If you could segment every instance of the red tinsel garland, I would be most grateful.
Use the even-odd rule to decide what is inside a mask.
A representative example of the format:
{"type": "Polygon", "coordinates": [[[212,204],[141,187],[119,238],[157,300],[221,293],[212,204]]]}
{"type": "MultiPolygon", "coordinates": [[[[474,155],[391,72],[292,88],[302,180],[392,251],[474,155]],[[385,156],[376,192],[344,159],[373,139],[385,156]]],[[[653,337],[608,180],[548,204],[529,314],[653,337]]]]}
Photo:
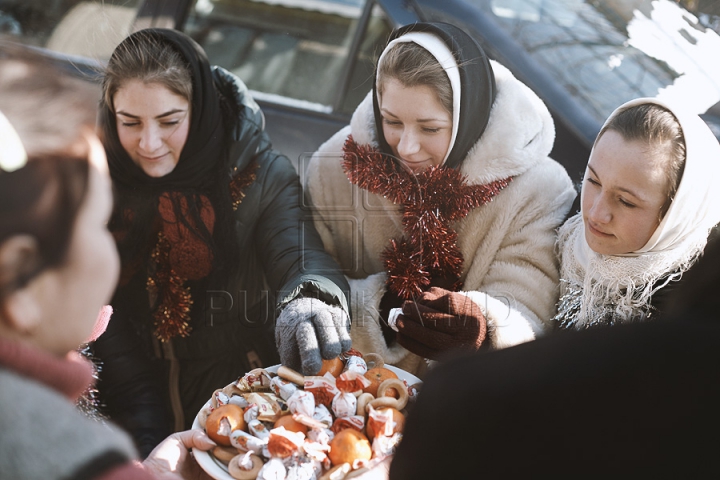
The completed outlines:
{"type": "Polygon", "coordinates": [[[462,272],[463,256],[457,246],[457,233],[449,224],[467,216],[471,210],[489,202],[512,181],[512,177],[481,185],[468,185],[466,177],[456,169],[440,167],[430,167],[415,175],[408,171],[398,162],[371,145],[358,145],[350,135],[343,146],[343,168],[350,182],[372,193],[380,195],[402,206],[404,235],[400,240],[393,239],[382,254],[388,276],[387,287],[402,298],[408,299],[418,295],[430,285],[432,278],[437,277],[454,280],[453,289],[457,291],[463,286],[459,279],[462,272]]]}
{"type": "MultiPolygon", "coordinates": [[[[158,234],[158,241],[151,255],[154,266],[154,273],[149,276],[146,284],[149,294],[157,302],[157,307],[153,313],[155,332],[158,339],[165,342],[176,336],[186,337],[191,333],[190,320],[190,310],[193,303],[190,288],[185,285],[187,278],[179,275],[171,260],[171,252],[174,246],[180,248],[180,239],[187,239],[189,235],[167,235],[161,230],[158,234]]],[[[255,160],[239,173],[235,168],[229,185],[233,211],[237,210],[245,195],[244,190],[256,180],[259,164],[255,160]]],[[[212,253],[204,243],[195,247],[184,245],[185,251],[189,248],[196,250],[197,256],[195,268],[188,271],[205,271],[201,264],[212,262],[212,253]]],[[[211,212],[212,222],[205,221],[208,228],[212,230],[214,222],[214,212],[211,212]]],[[[177,230],[179,222],[168,224],[177,230]]],[[[191,256],[186,254],[179,257],[185,259],[191,256]]],[[[213,209],[208,201],[208,208],[213,209]]],[[[171,229],[168,233],[176,233],[171,229]]]]}

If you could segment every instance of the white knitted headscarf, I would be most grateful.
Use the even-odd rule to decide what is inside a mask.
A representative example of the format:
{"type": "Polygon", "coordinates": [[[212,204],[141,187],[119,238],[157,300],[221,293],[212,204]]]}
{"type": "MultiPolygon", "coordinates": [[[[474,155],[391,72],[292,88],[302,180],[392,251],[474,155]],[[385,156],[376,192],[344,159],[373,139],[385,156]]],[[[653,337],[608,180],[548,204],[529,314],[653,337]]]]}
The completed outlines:
{"type": "Polygon", "coordinates": [[[652,313],[650,299],[655,292],[671,281],[679,279],[703,251],[711,228],[720,221],[720,191],[715,183],[720,170],[720,145],[708,127],[698,115],[653,98],[640,98],[626,103],[613,112],[606,123],[619,112],[633,106],[648,103],[657,104],[671,111],[680,123],[686,146],[686,160],[681,180],[674,198],[666,214],[645,246],[637,251],[622,255],[605,255],[594,252],[586,242],[582,217],[582,211],[567,221],[559,231],[558,248],[561,259],[561,297],[556,319],[563,327],[580,329],[597,324],[611,324],[644,319],[652,313]]]}

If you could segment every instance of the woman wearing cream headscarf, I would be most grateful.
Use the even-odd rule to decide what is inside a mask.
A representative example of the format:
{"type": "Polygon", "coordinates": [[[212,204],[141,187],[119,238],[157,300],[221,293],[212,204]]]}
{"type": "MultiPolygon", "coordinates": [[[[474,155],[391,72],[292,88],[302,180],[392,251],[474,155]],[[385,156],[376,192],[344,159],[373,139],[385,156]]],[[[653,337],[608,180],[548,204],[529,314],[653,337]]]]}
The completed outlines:
{"type": "Polygon", "coordinates": [[[662,294],[688,270],[703,251],[710,231],[720,220],[720,194],[713,183],[720,170],[720,146],[708,127],[697,115],[655,99],[639,98],[620,106],[608,119],[596,139],[583,182],[581,212],[567,221],[560,230],[558,246],[561,263],[561,298],[556,319],[561,327],[580,329],[596,325],[608,325],[657,317],[660,312],[662,294]]]}

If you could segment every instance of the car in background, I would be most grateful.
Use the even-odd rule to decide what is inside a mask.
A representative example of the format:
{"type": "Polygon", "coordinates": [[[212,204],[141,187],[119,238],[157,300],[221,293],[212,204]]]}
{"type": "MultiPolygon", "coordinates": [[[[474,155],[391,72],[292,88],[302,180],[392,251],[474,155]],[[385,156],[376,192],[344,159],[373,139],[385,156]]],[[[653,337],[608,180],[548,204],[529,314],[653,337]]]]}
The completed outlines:
{"type": "Polygon", "coordinates": [[[60,63],[94,79],[116,44],[130,32],[149,26],[174,28],[186,32],[204,48],[211,62],[229,69],[245,81],[265,112],[267,128],[275,147],[290,157],[301,172],[306,156],[349,121],[351,113],[371,88],[374,64],[392,29],[411,22],[433,20],[456,24],[477,38],[490,57],[504,64],[544,100],[554,117],[557,134],[552,156],[565,166],[575,182],[581,179],[592,143],[605,118],[615,107],[632,98],[646,96],[680,100],[702,116],[720,138],[720,42],[718,1],[693,0],[694,13],[672,0],[0,0],[0,32],[15,41],[40,49],[60,63]]]}

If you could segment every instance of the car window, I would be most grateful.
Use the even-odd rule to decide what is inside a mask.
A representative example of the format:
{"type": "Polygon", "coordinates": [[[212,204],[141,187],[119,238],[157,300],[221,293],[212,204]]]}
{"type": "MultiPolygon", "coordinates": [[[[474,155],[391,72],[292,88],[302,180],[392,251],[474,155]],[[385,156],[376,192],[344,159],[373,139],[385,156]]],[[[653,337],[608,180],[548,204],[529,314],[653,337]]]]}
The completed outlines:
{"type": "Polygon", "coordinates": [[[373,7],[367,27],[363,33],[358,51],[352,67],[348,88],[341,106],[341,112],[351,114],[367,93],[371,89],[374,75],[374,69],[378,58],[392,31],[391,23],[380,6],[376,4],[373,7]]]}
{"type": "Polygon", "coordinates": [[[92,0],[88,1],[74,0],[51,1],[45,0],[0,0],[0,32],[10,36],[22,43],[34,46],[46,48],[60,53],[88,57],[97,60],[107,60],[117,44],[130,33],[141,2],[137,0],[92,0]]]}
{"type": "Polygon", "coordinates": [[[717,60],[717,53],[720,49],[720,35],[700,23],[697,17],[671,0],[633,0],[629,1],[607,0],[469,0],[494,17],[497,23],[504,29],[573,96],[577,98],[600,123],[619,105],[635,97],[656,97],[667,100],[681,101],[701,115],[720,100],[720,64],[717,60]]]}
{"type": "Polygon", "coordinates": [[[336,101],[344,69],[363,8],[366,0],[195,0],[183,29],[205,49],[211,63],[225,67],[240,77],[254,93],[256,98],[322,111],[330,112],[336,101]]]}

